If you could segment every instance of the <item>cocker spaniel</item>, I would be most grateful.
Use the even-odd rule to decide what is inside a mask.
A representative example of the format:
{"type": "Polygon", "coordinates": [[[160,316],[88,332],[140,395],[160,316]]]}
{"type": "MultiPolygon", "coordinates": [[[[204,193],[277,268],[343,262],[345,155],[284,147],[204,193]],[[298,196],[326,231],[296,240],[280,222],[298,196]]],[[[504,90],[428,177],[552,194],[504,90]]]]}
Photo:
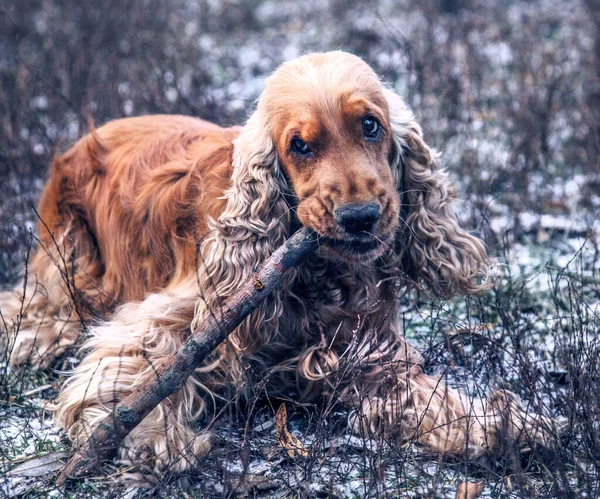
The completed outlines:
{"type": "Polygon", "coordinates": [[[55,419],[78,445],[134,386],[155,373],[154,367],[179,349],[191,330],[247,279],[259,265],[301,225],[320,234],[321,248],[295,271],[293,276],[229,337],[180,392],[164,401],[127,437],[120,450],[121,458],[157,470],[184,471],[210,450],[209,432],[193,431],[188,423],[197,419],[216,398],[246,393],[259,373],[267,391],[276,394],[293,386],[304,399],[337,389],[342,402],[351,409],[350,424],[358,432],[377,432],[399,443],[414,439],[434,452],[467,454],[473,458],[498,448],[504,439],[546,442],[551,420],[525,411],[516,396],[502,390],[475,404],[440,380],[422,372],[422,356],[407,343],[396,327],[399,295],[415,287],[444,298],[460,293],[475,293],[487,287],[488,262],[483,243],[460,228],[451,205],[455,192],[435,153],[423,140],[421,128],[401,98],[383,85],[371,68],[357,56],[339,51],[307,55],[283,64],[267,81],[254,113],[244,126],[225,129],[196,118],[177,116],[146,116],[113,121],[88,134],[54,162],[40,202],[40,247],[31,259],[25,301],[22,286],[0,294],[2,315],[15,318],[6,341],[11,363],[48,367],[84,330],[82,357],[54,404],[55,419]],[[351,366],[350,374],[340,376],[342,362],[351,366]]]}

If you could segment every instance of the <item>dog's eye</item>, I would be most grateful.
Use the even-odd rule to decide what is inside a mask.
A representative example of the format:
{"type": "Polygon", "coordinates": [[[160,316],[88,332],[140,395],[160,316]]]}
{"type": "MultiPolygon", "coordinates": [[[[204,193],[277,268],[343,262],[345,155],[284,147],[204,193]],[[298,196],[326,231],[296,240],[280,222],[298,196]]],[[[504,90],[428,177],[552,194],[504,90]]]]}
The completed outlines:
{"type": "Polygon", "coordinates": [[[381,127],[379,123],[376,118],[369,116],[364,117],[362,122],[363,130],[364,135],[367,140],[377,140],[381,133],[381,127]]]}
{"type": "Polygon", "coordinates": [[[302,156],[308,156],[313,153],[308,146],[301,138],[295,137],[291,142],[290,148],[292,152],[294,152],[302,156]]]}

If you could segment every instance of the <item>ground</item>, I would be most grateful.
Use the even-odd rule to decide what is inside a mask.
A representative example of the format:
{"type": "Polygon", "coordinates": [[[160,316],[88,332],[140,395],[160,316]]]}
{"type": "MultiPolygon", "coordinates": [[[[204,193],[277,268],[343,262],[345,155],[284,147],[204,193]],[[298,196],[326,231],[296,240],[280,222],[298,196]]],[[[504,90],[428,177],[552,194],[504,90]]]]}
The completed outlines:
{"type": "MultiPolygon", "coordinates": [[[[403,302],[403,332],[425,355],[427,369],[472,395],[483,395],[502,385],[519,394],[534,410],[567,420],[568,431],[553,454],[518,448],[504,457],[475,463],[429,456],[413,444],[400,449],[380,440],[362,440],[345,430],[348,414],[325,401],[309,406],[286,401],[289,428],[307,448],[308,456],[291,458],[277,441],[275,413],[281,401],[261,401],[251,413],[226,411],[217,426],[213,451],[198,471],[185,477],[164,475],[148,490],[126,479],[119,463],[108,463],[97,476],[55,488],[56,471],[72,447],[53,425],[45,405],[55,397],[63,377],[58,371],[37,372],[0,366],[0,494],[34,497],[141,497],[151,493],[159,497],[216,497],[238,495],[265,497],[453,497],[460,481],[483,482],[483,497],[599,497],[599,436],[600,227],[599,108],[600,15],[593,1],[539,0],[500,3],[484,0],[362,3],[315,0],[304,2],[169,1],[145,0],[143,10],[126,1],[104,9],[87,0],[75,2],[31,2],[0,7],[0,254],[0,283],[5,287],[18,282],[30,244],[35,244],[35,207],[52,154],[64,149],[86,130],[88,117],[99,123],[121,116],[154,112],[176,112],[201,116],[225,125],[244,121],[262,87],[262,79],[282,61],[312,50],[346,49],[364,57],[415,110],[429,144],[439,149],[460,193],[455,208],[463,223],[484,239],[497,262],[495,286],[487,295],[441,302],[421,297],[417,303],[403,302]]],[[[68,369],[78,361],[70,354],[58,368],[68,369]]]]}

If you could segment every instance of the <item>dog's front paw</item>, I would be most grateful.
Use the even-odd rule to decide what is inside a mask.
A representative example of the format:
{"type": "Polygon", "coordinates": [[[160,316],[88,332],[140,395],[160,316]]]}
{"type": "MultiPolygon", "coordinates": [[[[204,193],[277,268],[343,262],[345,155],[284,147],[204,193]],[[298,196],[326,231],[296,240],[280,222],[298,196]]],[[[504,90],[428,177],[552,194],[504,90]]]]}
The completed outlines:
{"type": "Polygon", "coordinates": [[[568,420],[561,418],[556,419],[541,415],[529,407],[526,407],[522,400],[515,394],[509,391],[496,390],[487,398],[487,411],[493,422],[493,431],[487,431],[494,437],[489,440],[491,453],[496,452],[507,444],[511,445],[515,443],[522,447],[530,447],[541,446],[549,450],[555,450],[560,446],[561,437],[568,431],[568,420]]]}
{"type": "Polygon", "coordinates": [[[154,482],[167,473],[181,473],[197,467],[202,458],[210,451],[210,442],[211,434],[207,432],[196,433],[191,428],[177,423],[160,426],[149,427],[145,420],[141,425],[133,430],[123,443],[120,453],[120,462],[129,467],[128,478],[134,478],[139,481],[154,482]]]}

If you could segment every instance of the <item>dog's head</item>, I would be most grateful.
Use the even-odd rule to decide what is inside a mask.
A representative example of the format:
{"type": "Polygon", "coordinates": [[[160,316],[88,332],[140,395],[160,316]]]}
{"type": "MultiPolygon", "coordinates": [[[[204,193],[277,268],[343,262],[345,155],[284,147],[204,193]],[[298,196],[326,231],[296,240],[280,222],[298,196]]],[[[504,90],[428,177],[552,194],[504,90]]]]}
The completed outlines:
{"type": "Polygon", "coordinates": [[[389,161],[392,145],[392,133],[388,105],[382,86],[374,72],[358,57],[342,52],[334,52],[306,56],[283,65],[268,81],[259,106],[270,118],[271,133],[280,164],[288,179],[296,199],[296,211],[299,221],[322,236],[322,253],[327,256],[353,261],[371,260],[381,255],[390,245],[399,222],[400,198],[389,161]]]}
{"type": "Polygon", "coordinates": [[[320,254],[327,258],[355,262],[366,262],[391,252],[396,253],[402,263],[404,272],[414,279],[424,281],[436,294],[449,295],[459,291],[473,291],[479,289],[474,279],[485,266],[485,251],[481,242],[460,229],[450,205],[455,193],[444,171],[438,167],[436,154],[423,142],[421,129],[400,97],[385,87],[370,67],[357,56],[337,51],[320,54],[310,54],[284,64],[268,79],[256,110],[235,142],[233,187],[229,194],[235,216],[239,218],[243,210],[248,218],[246,222],[258,236],[278,238],[284,231],[278,221],[291,219],[290,210],[295,212],[300,223],[316,231],[322,239],[320,254]]]}

